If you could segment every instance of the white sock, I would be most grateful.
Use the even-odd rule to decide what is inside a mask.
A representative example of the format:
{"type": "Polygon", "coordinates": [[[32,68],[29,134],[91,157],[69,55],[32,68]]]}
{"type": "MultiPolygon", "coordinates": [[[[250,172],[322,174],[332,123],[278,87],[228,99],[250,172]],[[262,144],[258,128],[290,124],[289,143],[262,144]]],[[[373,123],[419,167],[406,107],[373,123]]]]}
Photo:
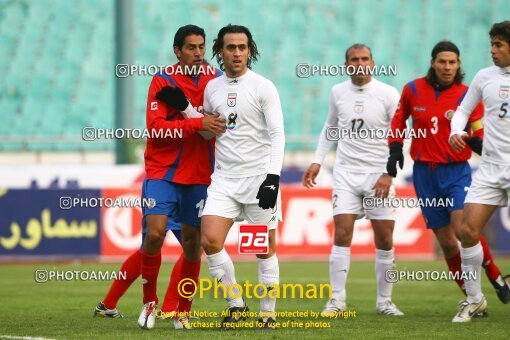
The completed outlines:
{"type": "MultiPolygon", "coordinates": [[[[237,284],[235,277],[235,269],[232,260],[224,248],[220,252],[210,255],[206,255],[211,276],[225,285],[226,289],[227,300],[229,307],[244,307],[244,302],[240,295],[239,287],[230,288],[232,285],[237,284]]],[[[219,294],[223,293],[221,289],[219,289],[219,294]]]]}
{"type": "MultiPolygon", "coordinates": [[[[271,257],[267,259],[262,259],[258,258],[258,277],[259,283],[270,287],[270,285],[279,284],[279,267],[278,260],[276,254],[271,257]]],[[[275,320],[275,312],[276,298],[270,298],[268,293],[265,297],[260,300],[260,309],[261,315],[265,318],[270,316],[275,320]]]]}
{"type": "Polygon", "coordinates": [[[393,282],[387,282],[387,276],[386,272],[389,271],[394,270],[395,266],[394,255],[394,249],[386,250],[376,249],[375,270],[376,274],[377,286],[377,299],[376,304],[378,305],[391,300],[393,282]]]}
{"type": "Polygon", "coordinates": [[[332,288],[333,299],[340,301],[345,303],[346,299],[346,282],[349,269],[350,265],[350,247],[341,247],[333,245],[331,252],[330,259],[330,281],[332,288]]]}
{"type": "Polygon", "coordinates": [[[474,303],[478,302],[483,298],[483,294],[481,288],[481,267],[483,260],[483,249],[479,241],[475,246],[469,248],[465,248],[461,247],[460,250],[461,251],[462,269],[464,276],[465,287],[467,295],[467,301],[470,303],[474,303]],[[471,279],[473,274],[469,273],[474,273],[476,279],[471,279]]]}

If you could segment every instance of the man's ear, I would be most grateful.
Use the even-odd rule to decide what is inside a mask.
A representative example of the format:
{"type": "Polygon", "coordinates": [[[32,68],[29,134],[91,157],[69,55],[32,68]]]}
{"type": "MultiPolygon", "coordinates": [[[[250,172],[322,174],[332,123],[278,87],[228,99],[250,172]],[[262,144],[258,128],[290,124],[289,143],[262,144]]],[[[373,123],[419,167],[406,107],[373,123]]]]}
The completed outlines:
{"type": "Polygon", "coordinates": [[[180,48],[176,46],[173,47],[174,53],[179,60],[180,60],[180,59],[182,55],[180,48]]]}

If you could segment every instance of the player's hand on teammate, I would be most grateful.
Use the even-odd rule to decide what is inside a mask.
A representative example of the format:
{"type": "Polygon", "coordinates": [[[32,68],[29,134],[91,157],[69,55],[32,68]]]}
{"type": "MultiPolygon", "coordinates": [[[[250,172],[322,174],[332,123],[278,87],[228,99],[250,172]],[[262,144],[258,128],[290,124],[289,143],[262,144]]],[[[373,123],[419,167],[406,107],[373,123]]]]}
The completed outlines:
{"type": "Polygon", "coordinates": [[[226,130],[226,120],[221,117],[218,113],[213,114],[215,115],[207,115],[203,118],[202,119],[202,130],[204,131],[208,131],[212,133],[217,136],[219,136],[225,132],[226,130]]]}
{"type": "Polygon", "coordinates": [[[376,190],[375,191],[375,197],[380,198],[385,198],[388,196],[392,183],[392,177],[386,173],[381,175],[372,189],[376,190]]]}
{"type": "Polygon", "coordinates": [[[449,139],[449,144],[454,150],[458,152],[463,150],[467,144],[471,148],[473,152],[478,153],[476,154],[481,155],[483,147],[483,142],[481,138],[477,136],[471,138],[466,134],[453,134],[449,139]]]}
{"type": "Polygon", "coordinates": [[[466,146],[466,143],[464,139],[466,136],[466,134],[460,135],[462,134],[454,134],[450,136],[449,140],[449,144],[454,150],[458,152],[463,150],[466,146]]]}
{"type": "Polygon", "coordinates": [[[164,102],[168,105],[180,111],[184,111],[187,107],[189,103],[183,91],[178,87],[164,86],[156,95],[156,99],[164,102]]]}
{"type": "Polygon", "coordinates": [[[278,195],[279,189],[279,182],[280,176],[273,174],[267,174],[266,178],[259,188],[256,198],[259,199],[258,206],[264,209],[272,209],[275,207],[278,195]]]}
{"type": "Polygon", "coordinates": [[[303,176],[302,179],[302,183],[304,187],[309,188],[313,188],[313,186],[317,184],[315,180],[320,170],[320,164],[314,163],[312,163],[309,168],[305,171],[303,176]]]}
{"type": "Polygon", "coordinates": [[[387,169],[387,173],[392,177],[396,177],[397,175],[397,161],[401,170],[402,168],[403,170],[404,159],[402,147],[401,143],[395,142],[391,144],[390,149],[390,155],[388,159],[386,169],[387,169]]]}

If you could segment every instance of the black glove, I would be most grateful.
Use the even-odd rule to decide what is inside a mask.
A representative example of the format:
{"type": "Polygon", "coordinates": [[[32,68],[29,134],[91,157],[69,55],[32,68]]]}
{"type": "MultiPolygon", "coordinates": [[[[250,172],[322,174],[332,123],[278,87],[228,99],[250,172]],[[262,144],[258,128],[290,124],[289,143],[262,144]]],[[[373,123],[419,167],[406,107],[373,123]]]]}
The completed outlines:
{"type": "Polygon", "coordinates": [[[465,139],[465,142],[471,147],[472,151],[476,153],[481,156],[483,146],[483,142],[481,138],[479,137],[471,137],[473,138],[469,138],[465,139]]]}
{"type": "Polygon", "coordinates": [[[256,198],[260,200],[258,206],[264,209],[274,208],[276,204],[277,199],[279,190],[279,182],[280,176],[273,174],[268,174],[266,178],[259,188],[256,198]]]}
{"type": "Polygon", "coordinates": [[[396,177],[397,173],[397,161],[399,164],[400,169],[403,169],[404,158],[401,144],[397,142],[395,142],[391,144],[390,149],[390,155],[388,159],[386,168],[389,175],[393,177],[396,177]]]}
{"type": "Polygon", "coordinates": [[[182,90],[178,87],[174,87],[164,86],[156,95],[156,99],[164,102],[168,105],[180,111],[184,111],[187,107],[189,103],[185,95],[182,90]]]}

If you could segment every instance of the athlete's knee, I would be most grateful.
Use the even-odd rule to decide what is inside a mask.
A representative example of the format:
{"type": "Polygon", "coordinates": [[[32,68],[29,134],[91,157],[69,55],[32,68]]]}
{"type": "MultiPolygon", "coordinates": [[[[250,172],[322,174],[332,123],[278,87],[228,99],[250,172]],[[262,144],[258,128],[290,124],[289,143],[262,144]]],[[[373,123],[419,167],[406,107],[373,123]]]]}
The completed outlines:
{"type": "Polygon", "coordinates": [[[162,243],[165,237],[165,232],[164,230],[160,230],[157,228],[148,228],[145,238],[144,243],[153,244],[155,244],[162,243]]]}
{"type": "Polygon", "coordinates": [[[334,237],[335,241],[335,245],[339,246],[348,247],[349,247],[352,239],[352,231],[349,230],[349,228],[345,228],[341,226],[337,226],[339,227],[335,227],[335,233],[334,237]]]}
{"type": "Polygon", "coordinates": [[[165,234],[156,229],[152,230],[149,229],[145,235],[143,247],[146,252],[150,254],[154,254],[161,250],[161,248],[163,244],[165,234]]]}
{"type": "Polygon", "coordinates": [[[479,241],[480,235],[480,228],[470,221],[463,221],[463,222],[459,232],[461,241],[463,245],[468,244],[475,244],[479,241]]]}
{"type": "Polygon", "coordinates": [[[383,233],[385,234],[375,236],[374,240],[376,245],[376,248],[379,249],[388,250],[392,249],[393,245],[393,240],[392,233],[390,232],[388,233],[383,233]]]}
{"type": "Polygon", "coordinates": [[[222,250],[223,248],[223,243],[218,240],[212,236],[202,233],[200,243],[205,252],[209,255],[214,254],[222,250]]]}

